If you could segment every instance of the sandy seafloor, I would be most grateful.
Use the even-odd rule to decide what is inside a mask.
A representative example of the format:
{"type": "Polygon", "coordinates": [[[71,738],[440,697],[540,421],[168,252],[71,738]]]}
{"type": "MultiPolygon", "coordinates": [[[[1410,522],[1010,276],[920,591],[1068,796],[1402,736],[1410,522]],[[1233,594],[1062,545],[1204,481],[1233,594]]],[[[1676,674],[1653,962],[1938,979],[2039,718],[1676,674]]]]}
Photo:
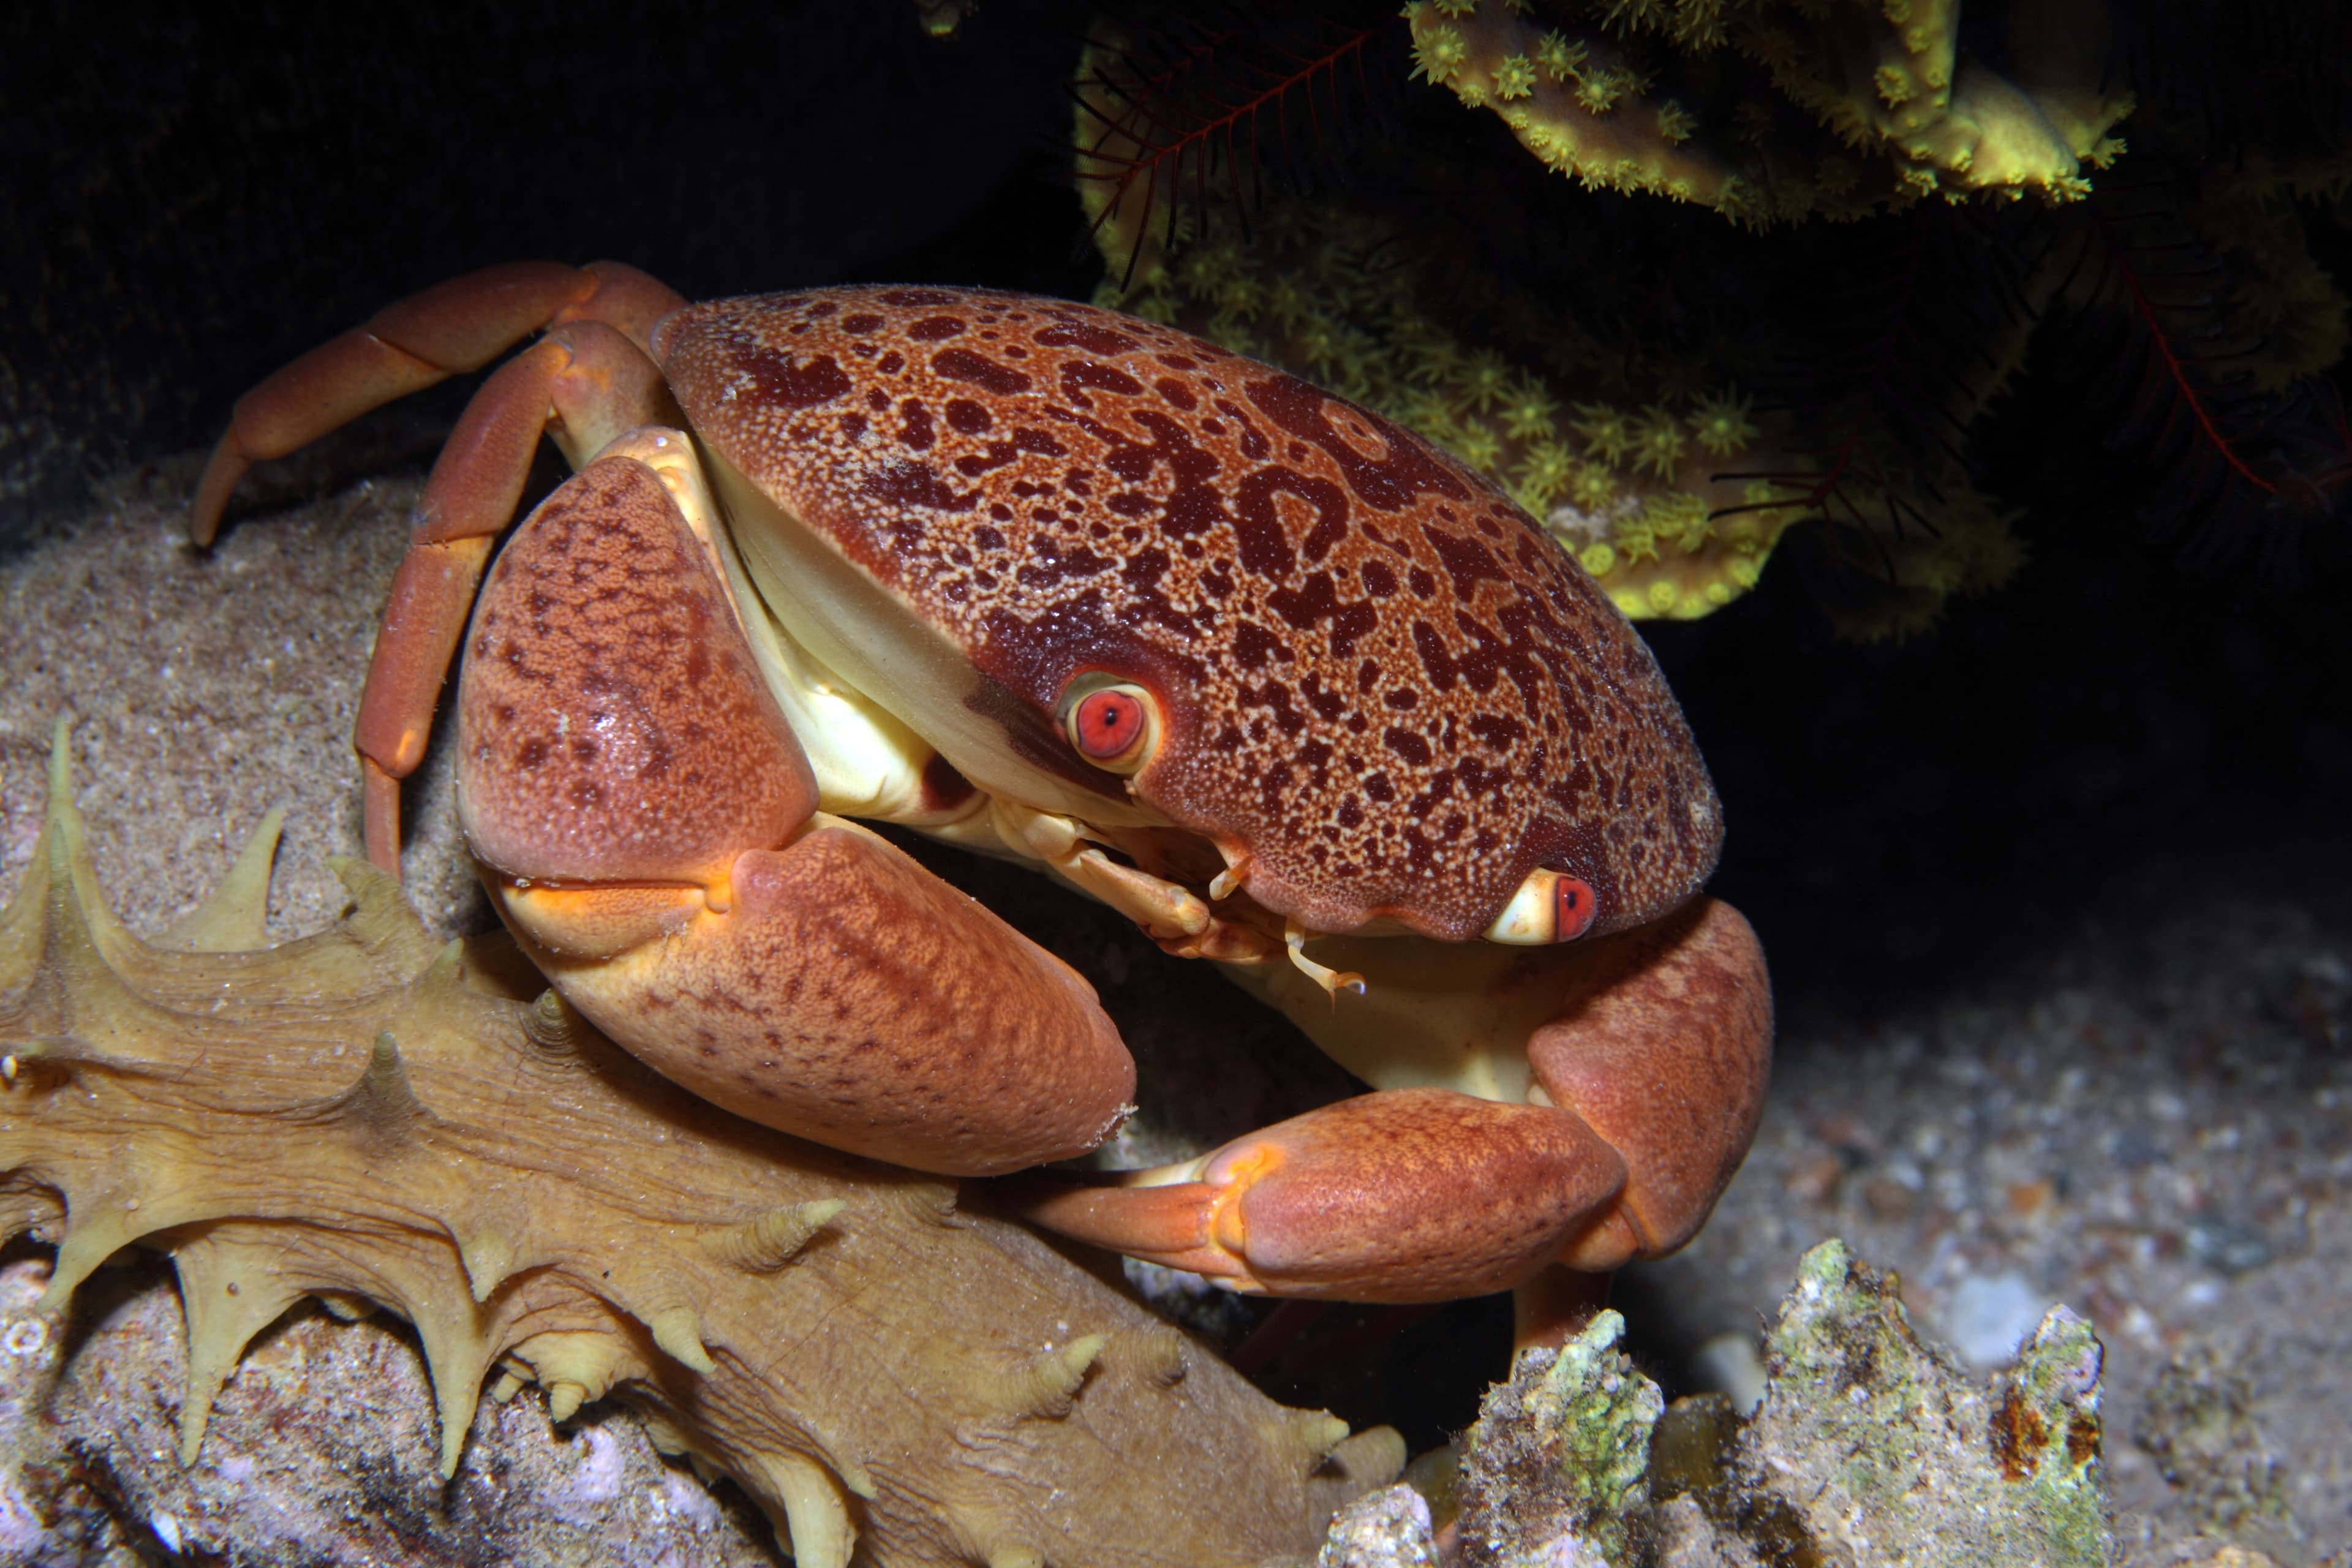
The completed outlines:
{"type": "MultiPolygon", "coordinates": [[[[2053,1300],[2090,1316],[2107,1343],[2107,1480],[2124,1544],[2146,1549],[2206,1529],[2303,1564],[2352,1542],[2352,887],[2341,863],[2256,833],[2223,860],[2158,855],[2086,894],[2065,935],[2027,963],[1860,1016],[1830,996],[1786,995],[1774,1097],[1755,1151],[1705,1235],[1680,1257],[1633,1272],[1620,1287],[1639,1348],[1675,1388],[1744,1383],[1741,1354],[1807,1245],[1834,1234],[1901,1278],[1917,1322],[1988,1369],[2053,1300]]],[[[341,902],[324,858],[357,850],[355,771],[346,742],[379,600],[402,547],[415,478],[377,479],[307,506],[246,518],[206,556],[181,542],[190,463],[183,460],[116,480],[91,514],[56,524],[0,568],[0,887],[14,887],[37,835],[50,721],[72,712],[79,802],[92,824],[100,876],[131,925],[153,932],[195,903],[268,805],[289,814],[273,889],[272,930],[289,936],[319,927],[341,902]]],[[[1010,868],[974,865],[957,877],[1090,974],[1142,1058],[1144,1115],[1112,1152],[1124,1163],[1162,1159],[1346,1090],[1341,1077],[1234,991],[1122,934],[1116,921],[1010,868]]],[[[429,924],[452,931],[485,919],[449,826],[445,774],[413,789],[408,886],[429,924]]]]}

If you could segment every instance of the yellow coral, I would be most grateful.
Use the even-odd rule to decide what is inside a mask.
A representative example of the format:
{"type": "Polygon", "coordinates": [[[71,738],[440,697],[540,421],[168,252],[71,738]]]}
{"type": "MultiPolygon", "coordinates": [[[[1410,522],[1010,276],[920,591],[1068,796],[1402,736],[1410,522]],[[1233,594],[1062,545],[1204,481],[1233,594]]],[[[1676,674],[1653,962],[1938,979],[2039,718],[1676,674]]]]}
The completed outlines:
{"type": "Polygon", "coordinates": [[[1580,437],[1586,454],[1601,463],[1615,466],[1624,461],[1633,447],[1633,429],[1620,410],[1606,404],[1578,404],[1574,411],[1579,416],[1570,426],[1580,437]]]}
{"type": "Polygon", "coordinates": [[[1514,440],[1529,441],[1549,435],[1554,428],[1559,411],[1558,404],[1540,381],[1524,375],[1519,378],[1504,405],[1502,413],[1506,433],[1514,440]]]}
{"type": "Polygon", "coordinates": [[[1556,82],[1569,82],[1580,75],[1590,58],[1588,47],[1581,41],[1571,42],[1556,31],[1548,31],[1539,39],[1534,50],[1535,62],[1556,82]]]}
{"type": "Polygon", "coordinates": [[[1671,475],[1681,462],[1685,444],[1681,424],[1670,409],[1654,405],[1644,409],[1642,419],[1631,426],[1627,447],[1635,467],[1663,479],[1671,475]]]}
{"type": "Polygon", "coordinates": [[[2117,150],[2112,129],[2132,108],[2131,97],[2107,83],[2101,62],[2053,16],[2020,0],[2011,51],[2031,68],[2032,77],[2017,81],[1958,51],[1959,7],[1955,0],[1919,0],[1898,20],[1878,6],[1832,0],[1759,0],[1729,16],[1717,0],[1619,0],[1603,10],[1600,30],[1538,29],[1507,6],[1437,9],[1410,6],[1420,76],[1450,86],[1468,107],[1493,109],[1538,160],[1587,186],[1699,202],[1748,227],[1816,212],[1840,217],[1935,196],[2077,200],[2117,150]],[[1730,43],[1743,60],[1738,72],[1701,71],[1682,58],[1628,47],[1642,33],[1698,56],[1730,43]],[[1699,133],[1704,118],[1681,96],[1651,97],[1657,80],[1682,81],[1738,133],[1713,145],[1699,133]],[[1840,143],[1867,163],[1828,162],[1840,143]]]}
{"type": "Polygon", "coordinates": [[[1589,512],[1601,512],[1612,507],[1619,498],[1616,480],[1607,468],[1597,464],[1582,464],[1575,470],[1568,489],[1569,499],[1579,508],[1589,512]]]}
{"type": "Polygon", "coordinates": [[[1501,452],[1501,444],[1492,428],[1481,420],[1457,426],[1452,447],[1456,455],[1472,467],[1483,471],[1493,472],[1497,466],[1501,452]]]}
{"type": "Polygon", "coordinates": [[[1730,457],[1741,451],[1756,439],[1759,432],[1749,417],[1750,399],[1727,394],[1700,399],[1690,419],[1695,438],[1703,449],[1717,457],[1730,457]]]}
{"type": "MultiPolygon", "coordinates": [[[[1570,451],[1556,440],[1545,438],[1529,445],[1520,464],[1514,471],[1515,497],[1532,514],[1542,516],[1553,500],[1568,490],[1577,476],[1578,466],[1570,451]]],[[[1544,428],[1547,434],[1550,427],[1548,422],[1544,428]]]]}
{"type": "Polygon", "coordinates": [[[1665,540],[1686,553],[1696,552],[1705,544],[1710,534],[1709,510],[1704,500],[1685,491],[1650,496],[1643,506],[1643,521],[1655,538],[1665,540]]]}
{"type": "Polygon", "coordinates": [[[1443,85],[1452,80],[1468,56],[1468,46],[1457,28],[1444,26],[1420,26],[1414,27],[1414,78],[1443,85]]]}
{"type": "Polygon", "coordinates": [[[1635,405],[1590,393],[1626,376],[1622,351],[1599,341],[1537,296],[1511,292],[1488,301],[1509,353],[1489,342],[1468,345],[1422,303],[1428,283],[1399,260],[1398,229],[1333,204],[1283,204],[1256,247],[1219,245],[1216,258],[1171,269],[1149,261],[1143,271],[1155,289],[1103,292],[1104,303],[1160,311],[1234,350],[1307,374],[1451,450],[1468,467],[1496,478],[1557,542],[1639,615],[1699,613],[1755,584],[1755,566],[1780,530],[1755,530],[1740,513],[1729,531],[1751,553],[1734,568],[1735,542],[1715,537],[1709,509],[1733,504],[1737,493],[1688,464],[1691,429],[1715,441],[1759,439],[1748,400],[1734,388],[1705,395],[1695,366],[1676,359],[1641,373],[1652,401],[1635,405]],[[1254,318],[1227,308],[1229,300],[1263,300],[1254,318]],[[1517,356],[1538,346],[1551,370],[1539,371],[1517,356]],[[1288,235],[1288,249],[1271,250],[1274,234],[1288,235]],[[1653,584],[1670,579],[1674,594],[1652,593],[1653,584]],[[1562,395],[1570,386],[1587,391],[1581,401],[1562,395]]]}
{"type": "Polygon", "coordinates": [[[1482,349],[1470,355],[1455,383],[1465,407],[1483,413],[1506,401],[1513,390],[1512,368],[1500,353],[1491,349],[1482,349]]]}
{"type": "Polygon", "coordinates": [[[1634,79],[1631,73],[1617,68],[1604,68],[1586,72],[1578,82],[1574,97],[1579,105],[1594,115],[1606,115],[1633,88],[1634,79]]]}

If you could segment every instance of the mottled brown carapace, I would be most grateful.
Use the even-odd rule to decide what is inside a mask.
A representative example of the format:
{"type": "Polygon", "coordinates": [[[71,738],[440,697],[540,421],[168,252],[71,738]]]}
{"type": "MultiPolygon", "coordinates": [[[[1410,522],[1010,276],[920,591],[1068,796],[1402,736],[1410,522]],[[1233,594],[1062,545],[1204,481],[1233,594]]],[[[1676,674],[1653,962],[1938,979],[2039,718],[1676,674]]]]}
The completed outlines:
{"type": "Polygon", "coordinates": [[[1160,702],[1165,739],[1131,785],[1138,799],[1249,859],[1246,884],[1258,901],[1318,931],[1344,931],[1384,915],[1433,937],[1476,937],[1537,866],[1581,876],[1599,894],[1599,932],[1652,919],[1686,898],[1714,868],[1722,832],[1714,787],[1649,651],[1596,586],[1516,506],[1429,443],[1309,384],[1170,328],[1072,303],[980,290],[865,286],[695,304],[664,321],[654,348],[698,433],[760,488],[966,648],[1003,708],[1011,745],[1033,750],[1073,678],[1101,670],[1145,686],[1160,702]]]}

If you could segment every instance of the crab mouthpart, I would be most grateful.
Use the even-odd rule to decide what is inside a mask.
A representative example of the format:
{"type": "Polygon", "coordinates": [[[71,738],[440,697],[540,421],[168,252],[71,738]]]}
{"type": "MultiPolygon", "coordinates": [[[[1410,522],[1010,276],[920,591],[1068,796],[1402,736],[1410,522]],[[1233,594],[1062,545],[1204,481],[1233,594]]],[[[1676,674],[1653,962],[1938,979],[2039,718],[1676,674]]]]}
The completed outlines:
{"type": "Polygon", "coordinates": [[[1208,884],[1207,896],[1212,902],[1223,900],[1245,886],[1250,867],[1250,858],[1247,853],[1226,849],[1221,844],[1218,848],[1228,863],[1208,884]]]}
{"type": "Polygon", "coordinates": [[[1340,988],[1349,988],[1362,995],[1365,990],[1365,979],[1360,973],[1336,971],[1306,957],[1302,949],[1307,942],[1322,933],[1311,932],[1294,920],[1286,920],[1285,940],[1290,963],[1334,997],[1340,988]]]}

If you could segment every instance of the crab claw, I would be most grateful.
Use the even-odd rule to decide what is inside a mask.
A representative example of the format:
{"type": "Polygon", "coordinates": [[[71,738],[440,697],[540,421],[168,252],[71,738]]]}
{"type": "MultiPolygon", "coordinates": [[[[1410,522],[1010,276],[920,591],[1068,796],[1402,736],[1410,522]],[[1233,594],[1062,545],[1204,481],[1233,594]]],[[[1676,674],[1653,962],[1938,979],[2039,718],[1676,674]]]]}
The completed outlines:
{"type": "Polygon", "coordinates": [[[1276,963],[1233,971],[1370,1082],[1402,1083],[1262,1129],[1197,1160],[1090,1187],[1030,1173],[996,1184],[1013,1213],[1077,1239],[1205,1275],[1238,1290],[1381,1302],[1434,1301],[1525,1285],[1555,1263],[1592,1274],[1675,1249],[1694,1235],[1746,1152],[1760,1112],[1772,1031],[1769,983],[1754,932],[1731,906],[1703,897],[1650,925],[1572,947],[1460,946],[1398,938],[1334,940],[1339,955],[1372,975],[1366,995],[1331,997],[1315,979],[1276,963]]]}
{"type": "Polygon", "coordinates": [[[1542,1268],[1625,1183],[1625,1162],[1575,1115],[1543,1107],[1501,1103],[1447,1089],[1421,1087],[1361,1095],[1267,1127],[1190,1163],[1128,1176],[1122,1186],[1079,1187],[1038,1175],[996,1184],[999,1195],[1024,1217],[1072,1237],[1213,1278],[1241,1291],[1385,1302],[1436,1301],[1506,1289],[1542,1268]]]}
{"type": "Polygon", "coordinates": [[[1089,987],[1073,971],[869,831],[814,811],[817,789],[802,749],[759,673],[723,586],[681,510],[702,504],[687,443],[674,432],[631,437],[638,454],[600,458],[548,498],[498,558],[477,608],[459,698],[460,816],[495,900],[521,944],[569,1002],[655,1070],[746,1118],[851,1152],[949,1175],[993,1173],[1084,1152],[1118,1125],[1133,1087],[1133,1065],[1089,987]]]}

